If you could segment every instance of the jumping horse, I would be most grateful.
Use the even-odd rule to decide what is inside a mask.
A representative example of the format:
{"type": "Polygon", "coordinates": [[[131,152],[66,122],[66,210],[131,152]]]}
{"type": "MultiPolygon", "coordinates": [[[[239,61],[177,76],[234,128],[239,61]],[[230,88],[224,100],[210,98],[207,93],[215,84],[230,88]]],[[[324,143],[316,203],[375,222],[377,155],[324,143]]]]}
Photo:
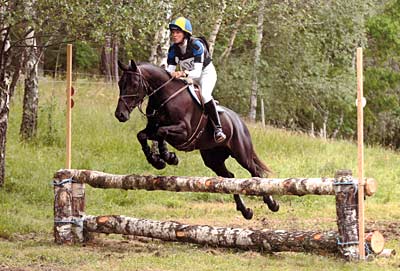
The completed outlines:
{"type": "MultiPolygon", "coordinates": [[[[245,124],[236,113],[226,107],[221,107],[220,117],[224,133],[228,137],[220,144],[214,141],[212,125],[200,104],[195,102],[192,96],[187,89],[187,83],[182,80],[172,78],[168,72],[161,68],[148,63],[136,63],[132,60],[129,66],[118,61],[119,67],[123,72],[118,83],[120,92],[115,115],[120,122],[125,122],[130,119],[130,114],[136,106],[147,118],[146,128],[139,132],[137,136],[148,162],[158,169],[164,168],[166,164],[177,165],[178,159],[175,153],[168,151],[165,141],[178,150],[185,151],[199,150],[205,165],[215,172],[219,177],[234,178],[234,174],[226,168],[225,161],[229,156],[233,157],[241,166],[249,171],[252,177],[266,177],[271,171],[258,157],[255,153],[249,132],[245,124]],[[147,143],[147,140],[158,141],[159,154],[153,152],[147,143]],[[141,105],[145,99],[148,99],[146,111],[142,112],[141,105]]],[[[253,211],[245,206],[244,200],[236,193],[234,197],[237,210],[241,212],[244,218],[251,219],[253,215],[253,211]]],[[[264,195],[263,200],[271,211],[279,211],[279,204],[269,195],[264,195]]]]}

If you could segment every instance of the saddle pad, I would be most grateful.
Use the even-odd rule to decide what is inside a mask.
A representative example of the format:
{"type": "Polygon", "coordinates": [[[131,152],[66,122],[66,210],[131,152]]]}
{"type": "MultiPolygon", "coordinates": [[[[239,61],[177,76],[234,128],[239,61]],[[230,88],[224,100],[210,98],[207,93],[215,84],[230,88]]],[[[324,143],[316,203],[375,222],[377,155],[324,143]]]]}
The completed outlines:
{"type": "MultiPolygon", "coordinates": [[[[194,84],[189,84],[188,87],[189,92],[194,100],[198,105],[202,106],[202,104],[199,99],[199,98],[196,93],[194,84]]],[[[217,104],[216,107],[217,111],[220,112],[225,112],[225,109],[217,104]]]]}

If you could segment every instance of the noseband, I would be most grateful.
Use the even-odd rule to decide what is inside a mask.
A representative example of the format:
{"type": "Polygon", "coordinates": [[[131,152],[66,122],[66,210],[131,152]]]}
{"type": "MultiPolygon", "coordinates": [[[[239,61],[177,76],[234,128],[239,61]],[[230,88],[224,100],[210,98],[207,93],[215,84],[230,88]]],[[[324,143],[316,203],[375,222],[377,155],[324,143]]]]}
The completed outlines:
{"type": "MultiPolygon", "coordinates": [[[[166,105],[168,102],[179,94],[184,90],[185,90],[187,86],[186,85],[169,97],[160,105],[158,109],[154,110],[152,114],[148,114],[144,113],[141,107],[142,104],[146,98],[146,97],[149,98],[155,94],[173,80],[174,80],[174,77],[172,77],[161,85],[155,89],[152,88],[144,76],[139,66],[137,66],[137,68],[138,72],[129,71],[125,71],[125,72],[139,75],[140,80],[139,81],[139,87],[143,90],[144,90],[146,94],[138,103],[138,108],[141,113],[147,117],[150,117],[155,115],[159,109],[166,105]]],[[[140,96],[137,94],[129,94],[125,95],[120,95],[119,98],[124,104],[130,114],[132,110],[127,103],[124,98],[129,97],[135,97],[140,96]]]]}

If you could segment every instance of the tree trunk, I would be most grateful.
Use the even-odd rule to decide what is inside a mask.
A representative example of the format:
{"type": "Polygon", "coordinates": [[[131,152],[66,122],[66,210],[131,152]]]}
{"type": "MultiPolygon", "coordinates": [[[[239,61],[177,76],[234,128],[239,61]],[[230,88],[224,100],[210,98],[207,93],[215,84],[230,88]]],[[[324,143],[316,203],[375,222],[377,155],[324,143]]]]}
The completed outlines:
{"type": "Polygon", "coordinates": [[[16,86],[18,82],[21,72],[22,69],[25,64],[25,54],[22,49],[20,54],[14,54],[13,57],[11,65],[12,65],[13,69],[13,74],[11,83],[10,88],[10,97],[11,99],[14,95],[16,86]]]}
{"type": "Polygon", "coordinates": [[[155,33],[154,40],[149,61],[151,63],[158,66],[167,66],[167,55],[170,43],[169,34],[169,30],[167,27],[167,23],[171,20],[172,14],[172,2],[168,1],[165,5],[166,17],[158,31],[155,33]]]}
{"type": "Polygon", "coordinates": [[[112,74],[113,82],[118,82],[119,80],[118,60],[119,43],[117,37],[113,37],[112,42],[112,74]]]}
{"type": "Polygon", "coordinates": [[[153,43],[151,50],[150,56],[149,58],[149,62],[155,65],[157,65],[157,53],[159,46],[160,40],[160,36],[161,32],[165,29],[162,29],[166,26],[163,23],[163,26],[158,30],[156,32],[154,36],[153,43]]]}
{"type": "Polygon", "coordinates": [[[227,1],[223,0],[221,4],[222,4],[221,9],[216,20],[213,30],[210,35],[209,40],[208,38],[209,48],[209,52],[212,57],[214,49],[216,39],[219,32],[223,19],[226,7],[226,2],[227,1]]]}
{"type": "MultiPolygon", "coordinates": [[[[6,145],[6,140],[8,124],[9,110],[10,88],[11,80],[12,76],[10,73],[11,68],[10,53],[9,29],[4,29],[0,34],[0,187],[4,185],[5,177],[5,167],[6,145]]],[[[3,10],[3,7],[0,7],[0,13],[7,12],[3,10]]],[[[0,23],[0,29],[3,29],[5,26],[0,23]]]]}
{"type": "Polygon", "coordinates": [[[255,122],[256,120],[257,99],[258,89],[258,76],[257,74],[259,70],[259,66],[261,50],[261,45],[263,37],[263,29],[264,13],[265,1],[260,1],[258,15],[257,31],[257,35],[256,46],[254,55],[253,76],[251,92],[250,99],[250,106],[249,117],[250,121],[255,122]]]}
{"type": "Polygon", "coordinates": [[[112,80],[111,62],[112,58],[111,53],[112,53],[111,42],[111,36],[110,38],[109,36],[105,38],[105,43],[102,49],[101,60],[101,71],[104,76],[105,76],[105,80],[108,82],[111,82],[112,80]]]}
{"type": "Polygon", "coordinates": [[[30,31],[26,38],[26,54],[25,77],[25,85],[23,105],[23,112],[21,125],[20,129],[20,133],[21,139],[26,141],[34,138],[36,134],[37,130],[38,106],[39,97],[38,88],[38,51],[36,45],[36,39],[34,35],[34,31],[30,31]]]}
{"type": "Polygon", "coordinates": [[[240,248],[238,249],[272,252],[290,251],[297,252],[311,252],[319,254],[338,254],[339,252],[337,241],[338,236],[337,232],[331,231],[326,232],[314,231],[295,231],[291,232],[283,230],[253,230],[237,228],[233,228],[213,227],[205,225],[188,225],[170,221],[157,221],[146,219],[140,219],[121,216],[84,216],[84,231],[103,233],[111,233],[140,236],[159,239],[166,241],[185,242],[219,247],[240,248]]]}
{"type": "MultiPolygon", "coordinates": [[[[219,60],[222,61],[228,58],[233,47],[234,42],[240,26],[242,22],[242,17],[243,19],[244,14],[241,14],[237,20],[232,31],[228,44],[228,46],[221,55],[219,60]]],[[[242,7],[246,5],[247,0],[243,0],[241,5],[242,7]]]]}

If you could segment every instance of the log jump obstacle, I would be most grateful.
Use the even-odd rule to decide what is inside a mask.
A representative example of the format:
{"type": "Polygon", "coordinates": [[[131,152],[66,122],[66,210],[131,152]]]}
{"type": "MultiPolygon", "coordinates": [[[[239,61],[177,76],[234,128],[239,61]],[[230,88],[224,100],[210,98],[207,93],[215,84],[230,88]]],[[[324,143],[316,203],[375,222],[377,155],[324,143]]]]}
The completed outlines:
{"type": "MultiPolygon", "coordinates": [[[[268,252],[290,251],[340,255],[348,260],[359,260],[358,239],[357,180],[353,178],[350,170],[338,171],[334,178],[293,178],[281,179],[261,178],[233,179],[218,177],[188,177],[166,176],[116,175],[89,170],[63,169],[55,173],[54,180],[54,190],[55,194],[54,211],[55,220],[54,229],[55,242],[61,244],[82,243],[89,240],[90,232],[132,235],[154,238],[168,241],[185,242],[223,247],[232,247],[249,250],[260,250],[268,252]],[[139,189],[150,190],[163,190],[179,192],[201,192],[250,195],[258,196],[269,195],[335,195],[336,203],[338,231],[312,231],[254,230],[234,228],[213,227],[202,225],[187,225],[174,222],[165,222],[121,216],[93,216],[85,214],[85,183],[95,188],[134,190],[139,189]]],[[[384,244],[383,236],[377,231],[366,235],[366,242],[365,249],[368,254],[378,254],[383,250],[384,244]]],[[[372,179],[365,179],[365,195],[372,196],[376,191],[376,181],[372,179]]]]}

